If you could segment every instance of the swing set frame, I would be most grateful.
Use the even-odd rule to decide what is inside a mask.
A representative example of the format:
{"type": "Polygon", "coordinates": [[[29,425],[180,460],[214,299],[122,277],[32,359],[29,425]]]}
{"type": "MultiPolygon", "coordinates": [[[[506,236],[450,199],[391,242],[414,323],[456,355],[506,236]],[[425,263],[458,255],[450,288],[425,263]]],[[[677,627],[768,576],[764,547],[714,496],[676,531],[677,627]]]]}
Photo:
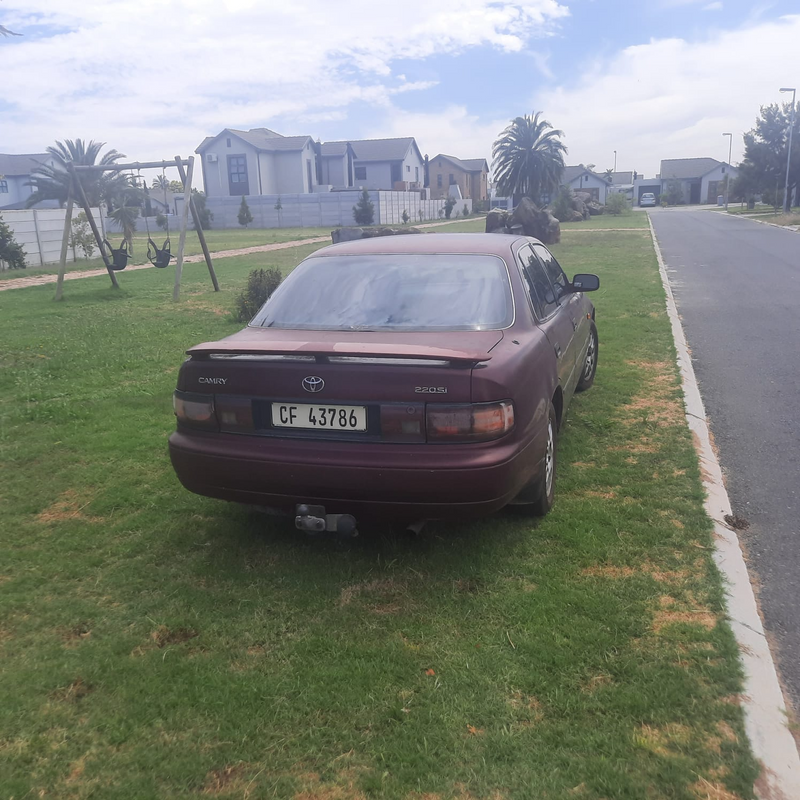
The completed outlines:
{"type": "Polygon", "coordinates": [[[219,285],[195,203],[191,193],[195,159],[191,155],[187,160],[176,155],[173,161],[133,162],[124,164],[102,165],[78,165],[68,162],[67,167],[70,177],[55,300],[61,300],[63,296],[63,287],[68,245],[70,236],[73,206],[76,201],[81,206],[86,215],[103,261],[110,277],[113,289],[119,288],[116,272],[111,261],[111,254],[106,252],[107,246],[92,214],[80,177],[80,173],[138,171],[142,169],[162,169],[162,175],[165,168],[176,167],[184,188],[184,200],[180,223],[179,244],[176,259],[173,301],[177,302],[180,298],[180,288],[189,211],[191,213],[211,279],[214,291],[219,291],[219,285]]]}

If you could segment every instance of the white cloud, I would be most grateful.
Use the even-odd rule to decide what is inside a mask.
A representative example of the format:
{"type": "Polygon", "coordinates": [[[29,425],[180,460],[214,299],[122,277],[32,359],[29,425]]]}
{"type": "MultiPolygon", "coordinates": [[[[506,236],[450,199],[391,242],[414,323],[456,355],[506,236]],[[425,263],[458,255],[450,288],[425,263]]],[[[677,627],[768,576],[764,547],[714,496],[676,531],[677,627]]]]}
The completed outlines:
{"type": "Polygon", "coordinates": [[[723,3],[719,0],[715,0],[715,2],[708,3],[708,4],[702,7],[704,11],[717,11],[723,9],[723,3]]]}
{"type": "Polygon", "coordinates": [[[720,135],[727,130],[734,133],[733,162],[740,160],[743,147],[740,134],[752,128],[760,106],[785,99],[778,92],[779,86],[800,86],[800,67],[795,56],[800,38],[800,16],[789,16],[747,28],[717,33],[709,40],[690,43],[681,39],[666,39],[626,48],[608,62],[592,65],[577,87],[564,86],[538,93],[530,102],[534,108],[543,109],[549,121],[566,132],[570,163],[595,162],[600,170],[613,165],[613,150],[618,150],[618,170],[636,169],[651,176],[657,173],[661,158],[704,156],[727,160],[727,140],[720,135]]]}
{"type": "Polygon", "coordinates": [[[454,54],[474,46],[490,46],[501,52],[522,51],[531,39],[547,34],[569,10],[556,0],[447,0],[446,4],[419,0],[377,4],[356,0],[289,2],[282,0],[75,0],[5,0],[2,6],[4,23],[27,34],[24,40],[0,43],[3,61],[3,149],[20,152],[38,151],[56,139],[80,137],[104,140],[133,158],[151,158],[191,152],[204,136],[224,128],[266,125],[280,116],[282,133],[314,133],[313,124],[343,118],[349,105],[363,101],[391,115],[391,97],[399,92],[410,93],[434,86],[434,81],[412,81],[391,72],[396,59],[420,59],[433,54],[454,54]]]}

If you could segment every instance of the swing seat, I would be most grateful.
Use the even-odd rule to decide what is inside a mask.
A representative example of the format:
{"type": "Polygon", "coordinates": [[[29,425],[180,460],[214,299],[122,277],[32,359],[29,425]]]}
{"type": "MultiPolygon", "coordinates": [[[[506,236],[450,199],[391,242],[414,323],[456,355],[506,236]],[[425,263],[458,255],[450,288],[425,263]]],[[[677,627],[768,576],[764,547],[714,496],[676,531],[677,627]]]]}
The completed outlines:
{"type": "Polygon", "coordinates": [[[128,245],[127,240],[123,240],[119,248],[113,248],[109,241],[104,238],[103,243],[110,253],[112,258],[112,269],[115,271],[120,271],[125,269],[131,254],[128,249],[128,245]]]}
{"type": "Polygon", "coordinates": [[[148,240],[148,260],[157,268],[164,268],[168,267],[170,262],[173,257],[170,251],[170,240],[166,239],[161,249],[150,237],[148,240]]]}

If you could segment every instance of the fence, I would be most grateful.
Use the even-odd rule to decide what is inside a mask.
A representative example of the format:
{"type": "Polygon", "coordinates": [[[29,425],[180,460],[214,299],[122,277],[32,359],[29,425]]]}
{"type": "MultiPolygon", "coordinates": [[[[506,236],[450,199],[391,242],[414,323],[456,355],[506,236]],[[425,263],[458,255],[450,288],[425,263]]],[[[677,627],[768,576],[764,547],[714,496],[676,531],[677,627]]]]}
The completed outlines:
{"type": "MultiPolygon", "coordinates": [[[[0,214],[11,230],[16,241],[24,248],[26,266],[33,267],[59,262],[66,209],[27,209],[25,210],[8,210],[0,212],[0,214]]],[[[67,259],[70,263],[84,258],[82,251],[76,252],[76,248],[68,248],[67,259]]],[[[94,218],[102,225],[102,219],[98,209],[92,209],[94,218]]],[[[81,210],[76,207],[73,212],[76,216],[81,210]]],[[[0,261],[0,268],[5,268],[4,264],[0,261]]]]}
{"type": "MultiPolygon", "coordinates": [[[[354,225],[353,209],[362,194],[357,191],[306,194],[246,196],[252,217],[251,228],[305,227],[333,227],[354,225]],[[281,210],[274,208],[280,203],[281,210]]],[[[411,223],[438,219],[444,208],[444,200],[422,200],[418,192],[370,191],[369,195],[375,209],[375,224],[401,224],[403,210],[407,212],[411,223]]],[[[208,208],[214,215],[212,225],[214,229],[239,229],[238,214],[242,197],[209,197],[206,202],[208,208]]],[[[465,204],[471,212],[472,200],[460,200],[452,211],[461,213],[465,204]]],[[[180,215],[183,201],[181,197],[176,197],[176,204],[180,215]]]]}

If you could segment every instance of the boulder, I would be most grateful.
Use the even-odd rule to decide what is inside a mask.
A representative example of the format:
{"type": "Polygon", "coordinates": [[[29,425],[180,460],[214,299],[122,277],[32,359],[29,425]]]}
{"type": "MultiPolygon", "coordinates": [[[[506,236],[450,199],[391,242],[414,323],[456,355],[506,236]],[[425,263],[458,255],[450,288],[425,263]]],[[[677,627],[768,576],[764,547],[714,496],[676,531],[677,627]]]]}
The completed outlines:
{"type": "Polygon", "coordinates": [[[343,227],[331,231],[331,239],[334,244],[342,242],[386,236],[412,234],[420,234],[423,232],[417,228],[411,227],[394,228],[390,227],[364,228],[356,227],[343,227]]]}
{"type": "MultiPolygon", "coordinates": [[[[569,213],[568,217],[567,222],[579,222],[584,220],[584,216],[582,212],[574,209],[572,209],[569,213]]],[[[588,210],[587,213],[588,216],[588,210]]]]}
{"type": "Polygon", "coordinates": [[[604,207],[595,201],[590,201],[587,206],[590,216],[601,215],[604,213],[604,207]]]}
{"type": "Polygon", "coordinates": [[[557,243],[560,239],[560,224],[547,209],[540,209],[528,198],[523,198],[511,214],[498,209],[492,211],[487,215],[486,232],[519,234],[534,237],[546,244],[557,243]]]}

